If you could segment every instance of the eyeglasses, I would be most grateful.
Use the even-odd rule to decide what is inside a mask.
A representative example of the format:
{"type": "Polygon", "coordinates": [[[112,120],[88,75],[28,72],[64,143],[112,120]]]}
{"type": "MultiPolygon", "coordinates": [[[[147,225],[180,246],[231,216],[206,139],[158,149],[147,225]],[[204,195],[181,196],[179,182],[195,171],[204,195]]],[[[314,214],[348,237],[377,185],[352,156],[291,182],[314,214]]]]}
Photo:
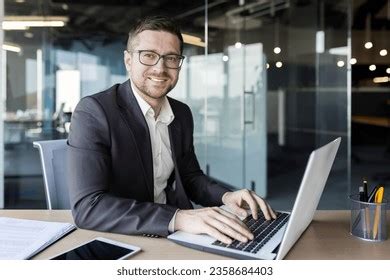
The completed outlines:
{"type": "Polygon", "coordinates": [[[180,68],[182,64],[185,57],[181,55],[169,54],[165,55],[161,55],[153,51],[149,50],[138,50],[133,52],[139,54],[139,62],[144,65],[149,66],[153,66],[157,64],[162,57],[164,65],[164,66],[171,69],[176,69],[180,68]]]}

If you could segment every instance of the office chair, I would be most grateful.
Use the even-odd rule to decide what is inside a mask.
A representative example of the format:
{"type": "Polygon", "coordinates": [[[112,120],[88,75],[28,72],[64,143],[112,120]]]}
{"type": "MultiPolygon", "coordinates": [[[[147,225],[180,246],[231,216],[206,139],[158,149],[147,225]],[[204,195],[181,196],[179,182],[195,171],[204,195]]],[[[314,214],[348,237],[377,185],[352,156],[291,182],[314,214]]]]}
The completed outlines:
{"type": "Polygon", "coordinates": [[[68,190],[66,174],[66,164],[67,160],[66,153],[66,139],[62,139],[60,140],[36,141],[33,142],[34,147],[39,149],[43,173],[47,207],[49,210],[54,209],[70,209],[69,195],[68,190]]]}

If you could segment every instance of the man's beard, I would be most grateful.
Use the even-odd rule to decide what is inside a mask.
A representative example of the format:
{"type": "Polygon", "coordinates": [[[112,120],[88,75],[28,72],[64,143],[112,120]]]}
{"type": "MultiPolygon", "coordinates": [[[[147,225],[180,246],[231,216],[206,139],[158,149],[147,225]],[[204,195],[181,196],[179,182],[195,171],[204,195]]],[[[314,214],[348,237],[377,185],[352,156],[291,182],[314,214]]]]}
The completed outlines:
{"type": "Polygon", "coordinates": [[[173,88],[173,86],[169,86],[169,87],[156,94],[155,92],[153,93],[149,88],[151,87],[149,87],[144,84],[142,84],[139,88],[139,86],[135,84],[136,87],[142,94],[154,99],[159,99],[167,95],[173,88]]]}
{"type": "MultiPolygon", "coordinates": [[[[134,83],[137,89],[143,94],[153,99],[159,99],[165,96],[175,87],[176,83],[175,84],[171,84],[166,88],[161,90],[161,92],[155,93],[155,90],[152,89],[152,86],[147,86],[147,81],[144,81],[141,85],[137,84],[134,83]]],[[[148,76],[152,76],[156,78],[166,79],[170,79],[171,78],[167,75],[155,75],[151,74],[153,75],[146,75],[148,76]]]]}

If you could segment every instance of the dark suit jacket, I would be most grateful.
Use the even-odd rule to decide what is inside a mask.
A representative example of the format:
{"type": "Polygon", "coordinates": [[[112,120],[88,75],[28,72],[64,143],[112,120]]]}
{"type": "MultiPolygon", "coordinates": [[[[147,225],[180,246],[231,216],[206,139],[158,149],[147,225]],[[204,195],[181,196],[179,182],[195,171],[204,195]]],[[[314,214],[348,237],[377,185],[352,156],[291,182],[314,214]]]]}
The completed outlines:
{"type": "Polygon", "coordinates": [[[177,209],[192,209],[191,200],[204,206],[222,205],[221,196],[229,190],[212,181],[204,175],[199,166],[193,147],[193,119],[188,106],[172,98],[168,98],[175,117],[169,128],[170,139],[174,164],[175,190],[171,186],[166,189],[168,201],[166,205],[154,203],[154,190],[152,152],[149,131],[146,121],[130,87],[130,81],[118,84],[105,91],[83,98],[77,106],[73,114],[68,142],[68,173],[70,198],[73,216],[76,224],[82,228],[126,234],[154,234],[165,236],[169,234],[168,225],[177,209]]]}

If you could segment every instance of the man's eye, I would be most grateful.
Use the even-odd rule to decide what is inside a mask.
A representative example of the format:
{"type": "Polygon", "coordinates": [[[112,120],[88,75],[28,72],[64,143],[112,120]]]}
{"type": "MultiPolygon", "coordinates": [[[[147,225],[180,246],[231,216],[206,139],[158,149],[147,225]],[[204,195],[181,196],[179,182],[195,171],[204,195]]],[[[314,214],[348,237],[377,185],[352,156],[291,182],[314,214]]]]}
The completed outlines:
{"type": "Polygon", "coordinates": [[[150,59],[154,59],[156,56],[156,54],[152,53],[145,53],[142,55],[146,58],[150,59]]]}
{"type": "Polygon", "coordinates": [[[167,55],[166,60],[171,62],[175,62],[179,59],[177,57],[173,56],[168,56],[167,55]]]}

